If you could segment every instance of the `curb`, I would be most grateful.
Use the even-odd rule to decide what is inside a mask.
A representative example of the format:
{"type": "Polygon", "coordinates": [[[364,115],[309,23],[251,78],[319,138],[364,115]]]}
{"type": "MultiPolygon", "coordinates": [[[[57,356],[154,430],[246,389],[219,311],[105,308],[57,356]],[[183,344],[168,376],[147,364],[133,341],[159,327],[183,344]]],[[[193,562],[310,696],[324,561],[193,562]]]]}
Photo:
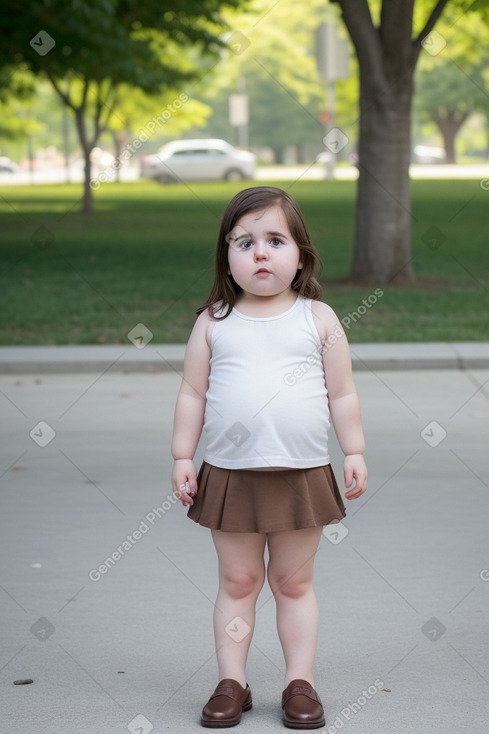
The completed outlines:
{"type": "MultiPolygon", "coordinates": [[[[142,348],[122,344],[118,345],[55,346],[37,346],[0,347],[0,374],[59,374],[119,372],[138,372],[147,373],[182,372],[185,349],[185,344],[167,344],[155,345],[149,344],[142,348]]],[[[464,370],[489,368],[489,342],[455,342],[451,343],[364,343],[350,344],[354,371],[403,370],[464,370]]]]}

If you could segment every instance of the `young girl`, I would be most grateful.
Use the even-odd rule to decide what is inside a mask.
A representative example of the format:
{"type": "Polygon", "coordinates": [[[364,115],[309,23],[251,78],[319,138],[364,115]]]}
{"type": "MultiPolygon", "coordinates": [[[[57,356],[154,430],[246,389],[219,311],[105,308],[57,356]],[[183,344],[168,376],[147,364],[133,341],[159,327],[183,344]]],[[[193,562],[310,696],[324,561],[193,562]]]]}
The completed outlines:
{"type": "Polygon", "coordinates": [[[367,472],[363,457],[364,442],[358,398],[352,376],[351,360],[346,336],[334,311],[321,300],[321,288],[314,275],[320,264],[298,205],[280,188],[253,187],[236,194],[224,213],[217,245],[215,281],[207,303],[201,307],[186,349],[183,379],[176,405],[172,451],[174,462],[172,486],[192,520],[210,529],[218,557],[219,587],[214,613],[214,634],[220,682],[202,712],[201,724],[214,729],[238,724],[242,713],[253,706],[245,670],[254,627],[256,601],[266,576],[276,601],[278,633],[286,665],[282,698],[283,722],[289,728],[314,729],[325,725],[323,707],[314,687],[313,667],[318,637],[318,608],[313,586],[313,565],[323,526],[345,517],[345,508],[331,467],[328,450],[328,431],[331,419],[344,456],[345,497],[350,501],[366,492],[367,472]],[[197,476],[193,459],[203,427],[207,438],[204,460],[197,476]],[[265,570],[264,551],[268,544],[269,562],[265,570]]]}

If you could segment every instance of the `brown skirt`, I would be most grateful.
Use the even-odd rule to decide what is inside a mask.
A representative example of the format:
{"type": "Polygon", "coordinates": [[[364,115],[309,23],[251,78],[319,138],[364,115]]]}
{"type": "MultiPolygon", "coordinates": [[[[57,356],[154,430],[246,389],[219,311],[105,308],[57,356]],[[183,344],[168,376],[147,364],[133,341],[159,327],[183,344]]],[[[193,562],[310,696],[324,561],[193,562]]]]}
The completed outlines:
{"type": "Polygon", "coordinates": [[[266,533],[328,525],[345,517],[345,507],[330,465],[304,469],[283,469],[272,471],[222,469],[211,465],[204,461],[197,477],[198,491],[187,514],[190,519],[206,527],[231,532],[251,532],[266,533]]]}

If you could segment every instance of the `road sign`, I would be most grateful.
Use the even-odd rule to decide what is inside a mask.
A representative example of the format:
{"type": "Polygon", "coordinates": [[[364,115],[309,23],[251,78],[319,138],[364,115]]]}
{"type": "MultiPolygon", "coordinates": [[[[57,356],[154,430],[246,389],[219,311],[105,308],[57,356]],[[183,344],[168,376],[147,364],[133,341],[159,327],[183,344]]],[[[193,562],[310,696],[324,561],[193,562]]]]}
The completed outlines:
{"type": "Polygon", "coordinates": [[[316,32],[316,56],[318,72],[322,78],[328,81],[335,81],[341,79],[345,79],[350,77],[349,59],[349,49],[347,40],[337,35],[337,25],[335,21],[329,21],[320,24],[316,32]]]}
{"type": "Polygon", "coordinates": [[[234,93],[229,96],[229,121],[231,126],[237,127],[247,125],[249,121],[249,98],[247,94],[239,93],[234,93]]]}

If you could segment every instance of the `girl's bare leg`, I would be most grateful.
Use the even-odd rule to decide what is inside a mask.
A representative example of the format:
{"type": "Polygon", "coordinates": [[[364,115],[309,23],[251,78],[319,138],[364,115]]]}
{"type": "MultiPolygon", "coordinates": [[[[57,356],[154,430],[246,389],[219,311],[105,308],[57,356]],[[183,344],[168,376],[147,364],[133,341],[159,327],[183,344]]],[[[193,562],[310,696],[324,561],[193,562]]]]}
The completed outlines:
{"type": "Polygon", "coordinates": [[[277,613],[277,628],[283,651],[286,665],[284,689],[293,680],[298,678],[306,680],[314,687],[313,667],[316,653],[319,622],[318,606],[313,586],[313,569],[315,555],[319,544],[322,527],[279,532],[268,534],[269,561],[268,568],[268,580],[276,601],[277,613]]]}
{"type": "Polygon", "coordinates": [[[266,538],[266,534],[252,533],[225,532],[218,530],[211,531],[219,562],[219,588],[214,611],[214,634],[219,673],[219,681],[228,678],[236,680],[244,687],[246,686],[246,664],[255,622],[255,609],[256,601],[265,579],[264,553],[266,538]]]}

